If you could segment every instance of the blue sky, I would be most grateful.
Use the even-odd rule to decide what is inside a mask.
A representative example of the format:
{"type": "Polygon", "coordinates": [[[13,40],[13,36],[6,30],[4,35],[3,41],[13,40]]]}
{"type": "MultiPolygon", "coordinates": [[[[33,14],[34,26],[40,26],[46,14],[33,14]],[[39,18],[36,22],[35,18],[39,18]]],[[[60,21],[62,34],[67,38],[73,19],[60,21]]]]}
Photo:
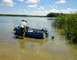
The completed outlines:
{"type": "Polygon", "coordinates": [[[73,13],[77,11],[77,6],[76,8],[77,4],[77,0],[0,0],[0,14],[20,14],[24,15],[22,14],[31,15],[46,15],[51,12],[60,13],[68,13],[72,12],[73,13]]]}

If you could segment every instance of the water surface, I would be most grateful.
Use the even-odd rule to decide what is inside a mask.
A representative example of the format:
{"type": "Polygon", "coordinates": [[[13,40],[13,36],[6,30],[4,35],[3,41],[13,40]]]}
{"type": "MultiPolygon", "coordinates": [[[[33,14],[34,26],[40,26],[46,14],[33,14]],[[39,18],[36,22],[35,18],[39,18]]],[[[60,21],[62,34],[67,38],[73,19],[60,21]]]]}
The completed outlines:
{"type": "Polygon", "coordinates": [[[67,41],[65,37],[65,36],[60,35],[60,34],[53,26],[52,28],[52,24],[54,20],[50,20],[46,17],[7,17],[1,16],[0,19],[0,60],[77,60],[77,45],[75,44],[69,43],[68,39],[67,41]],[[13,30],[16,25],[18,26],[18,24],[19,26],[22,19],[26,19],[27,21],[27,26],[29,26],[35,28],[39,28],[37,29],[41,28],[40,29],[44,28],[48,29],[49,33],[49,37],[44,39],[38,39],[25,37],[24,39],[20,39],[20,37],[17,38],[13,33],[15,32],[13,30]],[[51,39],[51,36],[55,36],[55,39],[51,39]]]}

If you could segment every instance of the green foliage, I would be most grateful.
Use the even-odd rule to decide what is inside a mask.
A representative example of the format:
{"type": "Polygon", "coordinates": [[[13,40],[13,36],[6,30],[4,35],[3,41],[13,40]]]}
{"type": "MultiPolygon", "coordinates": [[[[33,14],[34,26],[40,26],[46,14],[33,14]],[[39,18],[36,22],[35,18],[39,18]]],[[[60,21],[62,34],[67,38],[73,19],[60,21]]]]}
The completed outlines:
{"type": "Polygon", "coordinates": [[[61,13],[50,13],[46,15],[48,16],[46,17],[56,17],[61,13]]]}
{"type": "Polygon", "coordinates": [[[58,20],[55,21],[55,25],[59,28],[62,29],[66,30],[65,31],[66,37],[67,37],[74,41],[75,42],[77,42],[77,14],[61,14],[58,16],[58,20]],[[57,24],[58,25],[56,25],[56,24],[57,24]]]}
{"type": "Polygon", "coordinates": [[[43,16],[31,15],[23,15],[11,14],[0,14],[0,16],[11,16],[22,17],[45,17],[47,16],[43,16]]]}

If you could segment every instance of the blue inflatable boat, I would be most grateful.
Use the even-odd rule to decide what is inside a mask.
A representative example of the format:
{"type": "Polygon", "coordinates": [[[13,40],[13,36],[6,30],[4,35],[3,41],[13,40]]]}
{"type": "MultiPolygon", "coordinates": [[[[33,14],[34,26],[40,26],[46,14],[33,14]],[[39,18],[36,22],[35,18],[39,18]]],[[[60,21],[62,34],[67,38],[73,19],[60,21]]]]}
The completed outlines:
{"type": "MultiPolygon", "coordinates": [[[[25,31],[25,37],[30,37],[34,38],[43,39],[47,37],[48,37],[48,30],[43,28],[44,29],[39,29],[31,28],[28,26],[26,26],[26,30],[27,30],[29,31],[25,31]]],[[[21,35],[20,27],[18,26],[14,28],[15,34],[17,35],[21,35]]]]}

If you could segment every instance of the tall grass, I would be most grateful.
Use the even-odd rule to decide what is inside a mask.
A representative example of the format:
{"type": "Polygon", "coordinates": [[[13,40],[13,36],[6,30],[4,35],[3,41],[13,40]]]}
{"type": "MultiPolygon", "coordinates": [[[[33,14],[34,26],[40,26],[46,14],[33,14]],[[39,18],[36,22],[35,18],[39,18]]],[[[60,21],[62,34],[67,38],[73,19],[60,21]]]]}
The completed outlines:
{"type": "Polygon", "coordinates": [[[77,14],[61,14],[58,16],[58,20],[55,21],[55,26],[61,29],[64,29],[66,37],[70,39],[74,42],[77,42],[77,14]]]}

